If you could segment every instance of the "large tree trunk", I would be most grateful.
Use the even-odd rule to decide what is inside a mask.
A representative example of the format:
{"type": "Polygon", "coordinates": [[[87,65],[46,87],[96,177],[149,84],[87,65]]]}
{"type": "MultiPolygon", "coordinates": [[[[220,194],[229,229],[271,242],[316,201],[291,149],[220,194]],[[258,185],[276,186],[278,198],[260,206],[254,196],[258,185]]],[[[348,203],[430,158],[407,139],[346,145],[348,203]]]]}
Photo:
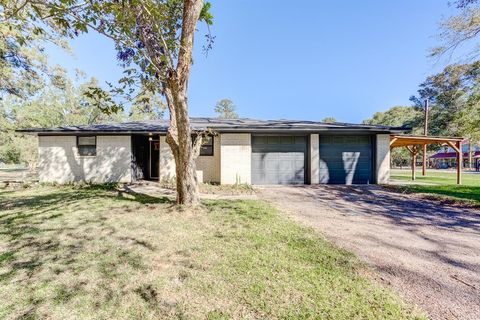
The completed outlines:
{"type": "Polygon", "coordinates": [[[196,139],[195,143],[192,142],[192,138],[188,110],[187,90],[192,60],[192,55],[195,29],[203,6],[203,0],[185,0],[182,25],[182,30],[178,60],[176,71],[172,73],[166,83],[165,93],[170,113],[170,124],[167,136],[167,142],[170,146],[174,156],[176,167],[177,204],[196,205],[199,203],[199,194],[195,160],[199,156],[200,140],[196,139]]]}
{"type": "MultiPolygon", "coordinates": [[[[167,97],[170,113],[170,125],[167,134],[166,140],[172,151],[175,160],[176,170],[176,187],[177,195],[176,200],[178,204],[195,205],[199,203],[199,194],[195,160],[198,155],[199,147],[197,143],[193,143],[192,139],[186,96],[181,92],[174,92],[169,88],[165,90],[168,92],[167,97]]],[[[175,88],[175,81],[172,86],[175,88]]]]}
{"type": "MultiPolygon", "coordinates": [[[[166,98],[170,116],[170,123],[166,139],[172,151],[175,160],[176,170],[177,204],[196,205],[200,202],[196,172],[195,160],[198,155],[200,147],[200,139],[196,139],[193,144],[188,111],[187,89],[190,73],[195,30],[203,5],[203,0],[184,0],[182,26],[177,60],[175,67],[173,59],[168,59],[167,71],[161,81],[163,93],[166,98]]],[[[151,16],[147,14],[145,8],[140,5],[135,7],[141,35],[151,61],[161,71],[165,63],[165,51],[170,51],[160,35],[156,35],[152,26],[155,22],[151,20],[151,16]]],[[[167,53],[167,57],[174,56],[167,53]]]]}

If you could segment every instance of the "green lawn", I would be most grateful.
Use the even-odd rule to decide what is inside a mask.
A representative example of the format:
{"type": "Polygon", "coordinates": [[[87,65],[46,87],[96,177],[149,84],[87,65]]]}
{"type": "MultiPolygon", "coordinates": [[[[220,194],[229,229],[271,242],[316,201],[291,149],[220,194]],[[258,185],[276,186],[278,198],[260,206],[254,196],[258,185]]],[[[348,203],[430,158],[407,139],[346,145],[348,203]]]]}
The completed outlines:
{"type": "Polygon", "coordinates": [[[462,186],[456,185],[456,173],[452,171],[438,171],[428,170],[426,176],[421,176],[421,171],[417,171],[417,175],[416,183],[412,182],[411,177],[411,171],[407,170],[392,170],[391,179],[397,181],[404,181],[406,185],[395,187],[396,189],[400,189],[401,191],[423,193],[432,194],[437,196],[450,198],[458,200],[464,200],[478,204],[480,204],[480,174],[466,173],[462,174],[462,186]]]}
{"type": "Polygon", "coordinates": [[[335,247],[314,231],[300,226],[277,212],[267,204],[259,201],[206,201],[202,207],[194,210],[182,209],[172,204],[168,199],[126,194],[104,188],[38,187],[18,190],[0,190],[0,318],[101,319],[226,319],[230,318],[313,319],[403,319],[414,318],[412,311],[393,294],[369,278],[370,271],[352,255],[335,247]]]}

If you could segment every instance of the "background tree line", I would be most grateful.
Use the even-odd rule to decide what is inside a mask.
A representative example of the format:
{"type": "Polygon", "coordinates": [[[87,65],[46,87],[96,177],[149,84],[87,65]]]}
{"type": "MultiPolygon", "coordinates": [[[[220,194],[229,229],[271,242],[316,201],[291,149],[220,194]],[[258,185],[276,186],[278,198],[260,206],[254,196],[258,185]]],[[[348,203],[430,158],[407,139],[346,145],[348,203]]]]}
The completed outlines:
{"type": "MultiPolygon", "coordinates": [[[[480,8],[478,0],[459,0],[451,3],[460,11],[440,22],[439,45],[431,50],[430,57],[436,59],[446,58],[450,59],[460,48],[467,50],[457,58],[457,62],[446,66],[442,72],[428,77],[419,87],[417,95],[411,97],[412,106],[394,107],[385,112],[379,112],[363,122],[369,124],[379,124],[412,127],[414,134],[422,134],[424,125],[423,106],[424,99],[428,99],[430,103],[429,122],[429,134],[441,136],[461,136],[470,140],[471,145],[478,145],[480,141],[480,85],[479,80],[480,68],[478,38],[480,31],[480,8]]],[[[408,160],[408,153],[397,148],[391,155],[395,164],[401,164],[408,160]]]]}
{"type": "MultiPolygon", "coordinates": [[[[430,76],[420,85],[417,95],[411,97],[412,106],[396,106],[384,112],[376,112],[371,119],[364,120],[365,124],[377,124],[393,126],[401,126],[412,127],[412,134],[423,134],[424,120],[424,102],[427,98],[430,104],[429,111],[429,135],[442,136],[460,136],[469,139],[472,145],[477,145],[480,141],[480,60],[470,63],[449,65],[440,73],[430,76]]],[[[410,160],[408,151],[398,148],[392,152],[392,158],[395,165],[407,165],[410,160]]],[[[430,146],[432,151],[439,146],[430,146]]]]}
{"type": "Polygon", "coordinates": [[[27,98],[14,94],[4,94],[0,100],[0,162],[17,164],[24,163],[32,167],[36,165],[37,151],[37,140],[34,136],[14,133],[16,129],[42,127],[47,128],[65,126],[85,125],[129,121],[152,120],[163,118],[166,107],[163,101],[157,96],[147,92],[142,92],[136,97],[128,110],[121,109],[113,113],[107,113],[98,108],[98,102],[93,101],[94,97],[90,96],[89,92],[98,87],[98,81],[94,78],[86,79],[80,75],[74,82],[65,75],[61,79],[57,77],[57,83],[51,83],[42,88],[35,89],[35,94],[27,98]]]}

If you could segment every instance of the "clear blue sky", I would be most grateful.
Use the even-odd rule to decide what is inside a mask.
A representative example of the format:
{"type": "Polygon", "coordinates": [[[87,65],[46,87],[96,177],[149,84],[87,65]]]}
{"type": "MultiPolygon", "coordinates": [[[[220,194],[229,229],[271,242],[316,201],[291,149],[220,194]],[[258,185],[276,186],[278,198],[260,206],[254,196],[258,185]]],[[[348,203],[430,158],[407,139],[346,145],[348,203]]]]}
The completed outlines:
{"type": "MultiPolygon", "coordinates": [[[[198,32],[196,40],[196,53],[189,90],[190,111],[192,116],[214,116],[213,107],[218,99],[227,98],[234,100],[239,116],[266,119],[294,119],[319,120],[327,116],[336,117],[339,121],[360,122],[378,111],[383,111],[394,105],[408,105],[410,96],[416,93],[418,85],[429,75],[445,66],[427,58],[429,48],[438,44],[435,38],[440,20],[456,12],[456,8],[448,6],[448,0],[416,0],[396,1],[374,0],[321,1],[315,0],[294,1],[262,0],[213,0],[212,9],[215,19],[211,30],[216,39],[214,47],[206,58],[201,52],[205,32],[198,32]]],[[[102,81],[115,81],[121,76],[121,70],[117,65],[113,44],[110,40],[91,33],[70,42],[76,57],[71,57],[56,50],[50,50],[52,61],[71,69],[78,68],[102,81]]]]}

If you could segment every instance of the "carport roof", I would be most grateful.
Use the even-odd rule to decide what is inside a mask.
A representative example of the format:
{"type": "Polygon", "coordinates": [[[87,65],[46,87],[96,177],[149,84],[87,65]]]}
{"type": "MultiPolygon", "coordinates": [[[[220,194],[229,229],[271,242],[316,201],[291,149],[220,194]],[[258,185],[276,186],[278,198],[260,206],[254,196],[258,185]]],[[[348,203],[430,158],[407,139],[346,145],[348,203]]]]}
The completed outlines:
{"type": "Polygon", "coordinates": [[[414,145],[438,144],[447,144],[449,145],[453,143],[462,142],[464,139],[460,137],[445,137],[431,136],[409,135],[392,135],[390,142],[390,147],[415,146],[414,145]]]}
{"type": "MultiPolygon", "coordinates": [[[[461,146],[464,139],[460,137],[438,137],[423,135],[425,136],[413,135],[391,135],[390,144],[390,148],[399,147],[406,147],[410,152],[412,156],[412,180],[416,180],[416,158],[419,152],[418,146],[421,145],[425,147],[429,144],[434,144],[447,145],[454,149],[457,156],[457,164],[457,184],[461,184],[462,160],[463,155],[461,146]]],[[[426,151],[423,154],[423,175],[426,175],[427,162],[426,151]]]]}
{"type": "MultiPolygon", "coordinates": [[[[329,123],[313,121],[291,120],[261,120],[245,118],[235,119],[203,118],[190,118],[192,130],[197,131],[212,130],[220,132],[276,132],[284,130],[302,132],[327,131],[345,130],[354,131],[365,131],[383,133],[400,133],[412,130],[406,127],[395,127],[376,125],[355,124],[345,123],[329,123]]],[[[22,133],[44,134],[65,134],[88,133],[120,134],[125,133],[166,133],[169,125],[169,121],[164,119],[159,120],[141,121],[106,124],[101,124],[74,126],[68,126],[52,128],[38,128],[20,129],[15,131],[22,133]]]]}

